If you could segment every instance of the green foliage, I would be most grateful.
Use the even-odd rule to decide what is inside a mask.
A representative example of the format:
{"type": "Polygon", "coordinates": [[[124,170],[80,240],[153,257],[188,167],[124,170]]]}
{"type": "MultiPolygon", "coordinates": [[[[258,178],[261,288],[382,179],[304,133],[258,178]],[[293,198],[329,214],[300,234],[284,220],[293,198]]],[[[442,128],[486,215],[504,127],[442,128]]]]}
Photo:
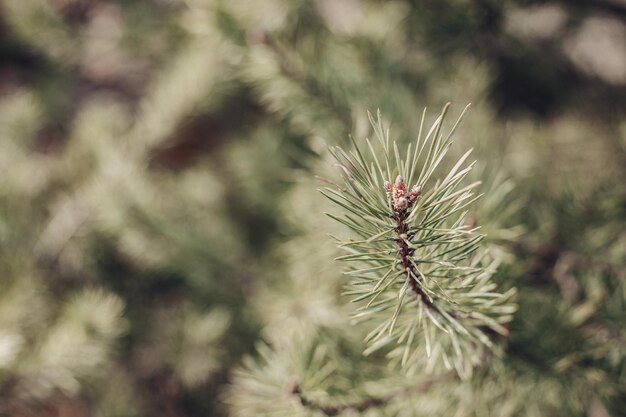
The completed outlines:
{"type": "Polygon", "coordinates": [[[5,0],[0,8],[0,404],[1,416],[87,415],[122,416],[332,415],[403,416],[621,416],[625,407],[625,271],[626,165],[622,57],[623,23],[607,14],[624,15],[616,2],[548,1],[530,7],[525,1],[486,1],[266,0],[261,7],[246,0],[157,0],[151,1],[5,0]],[[422,112],[422,106],[438,107],[449,101],[475,103],[453,136],[454,124],[422,112]],[[393,136],[375,119],[373,133],[365,110],[380,108],[392,127],[393,136]],[[399,173],[398,195],[387,198],[385,180],[392,188],[399,173]],[[314,189],[330,185],[324,192],[343,206],[323,198],[314,189]],[[334,185],[338,164],[345,183],[334,185]],[[342,236],[340,249],[326,235],[342,236]],[[513,314],[511,288],[520,310],[513,314]],[[339,160],[330,158],[328,143],[339,160]]]}

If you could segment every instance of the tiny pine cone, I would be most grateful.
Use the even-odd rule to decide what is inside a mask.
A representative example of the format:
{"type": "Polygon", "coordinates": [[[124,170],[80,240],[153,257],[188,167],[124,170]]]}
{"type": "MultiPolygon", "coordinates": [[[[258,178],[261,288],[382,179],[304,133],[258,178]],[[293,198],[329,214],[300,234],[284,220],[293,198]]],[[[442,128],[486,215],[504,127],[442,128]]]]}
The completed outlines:
{"type": "Polygon", "coordinates": [[[398,175],[394,183],[393,188],[393,196],[394,202],[397,202],[399,198],[406,197],[406,185],[402,176],[398,175]]]}
{"type": "Polygon", "coordinates": [[[411,190],[408,197],[411,204],[413,204],[421,194],[421,187],[417,185],[415,185],[411,190]]]}
{"type": "Polygon", "coordinates": [[[394,205],[394,208],[398,211],[400,211],[406,209],[409,205],[409,200],[405,197],[404,196],[397,199],[394,205]]]}

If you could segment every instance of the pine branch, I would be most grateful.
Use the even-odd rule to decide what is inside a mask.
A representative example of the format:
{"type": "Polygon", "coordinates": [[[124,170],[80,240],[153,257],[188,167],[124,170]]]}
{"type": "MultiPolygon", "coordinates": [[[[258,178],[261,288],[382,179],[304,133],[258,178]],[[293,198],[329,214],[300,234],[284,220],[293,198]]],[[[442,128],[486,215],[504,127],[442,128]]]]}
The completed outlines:
{"type": "Polygon", "coordinates": [[[289,393],[297,396],[303,407],[320,411],[327,416],[335,416],[345,411],[350,410],[358,412],[362,412],[372,408],[381,406],[388,402],[393,397],[389,396],[368,398],[357,402],[345,404],[331,405],[323,405],[308,399],[301,391],[298,383],[295,382],[289,386],[289,393]]]}
{"type": "Polygon", "coordinates": [[[367,158],[353,139],[353,150],[348,152],[338,147],[331,149],[344,179],[344,184],[335,188],[326,187],[321,192],[345,211],[344,216],[328,215],[348,227],[358,237],[339,241],[339,245],[349,253],[336,259],[353,264],[345,273],[352,278],[345,294],[353,296],[353,301],[362,304],[355,314],[355,319],[378,323],[366,338],[369,345],[366,354],[391,346],[387,354],[413,373],[426,355],[429,369],[439,361],[447,368],[455,368],[461,376],[469,376],[473,367],[481,362],[484,348],[494,348],[491,334],[508,335],[507,325],[516,307],[509,302],[515,290],[500,294],[491,280],[498,263],[478,247],[483,237],[467,217],[468,207],[480,197],[474,192],[479,183],[462,184],[475,163],[465,164],[472,150],[465,153],[442,180],[431,181],[451,146],[451,138],[461,119],[457,121],[448,133],[443,134],[443,122],[449,106],[446,106],[426,135],[422,135],[425,112],[423,116],[417,143],[409,145],[403,157],[397,143],[391,142],[380,116],[370,119],[378,140],[377,147],[367,138],[367,158]],[[419,353],[424,347],[425,355],[419,353]]]}
{"type": "Polygon", "coordinates": [[[298,381],[292,381],[288,387],[288,392],[298,398],[302,406],[309,409],[319,411],[328,416],[335,416],[347,411],[353,411],[361,413],[373,408],[384,407],[394,400],[404,396],[410,396],[412,392],[416,392],[423,393],[427,391],[434,385],[450,379],[453,375],[450,373],[445,373],[438,376],[425,379],[411,386],[397,390],[385,395],[368,397],[354,402],[329,405],[322,404],[310,399],[303,394],[298,381]]]}

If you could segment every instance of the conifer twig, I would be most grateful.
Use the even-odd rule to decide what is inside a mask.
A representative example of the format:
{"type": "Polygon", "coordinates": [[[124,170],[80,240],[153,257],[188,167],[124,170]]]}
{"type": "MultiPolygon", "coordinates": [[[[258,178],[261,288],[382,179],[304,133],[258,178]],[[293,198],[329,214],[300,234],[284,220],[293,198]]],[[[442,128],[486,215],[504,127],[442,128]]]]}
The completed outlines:
{"type": "Polygon", "coordinates": [[[338,242],[349,253],[336,259],[353,264],[346,274],[352,278],[345,294],[354,296],[353,301],[363,303],[354,315],[355,319],[379,321],[366,338],[368,355],[393,343],[397,346],[388,354],[409,369],[415,369],[415,364],[420,362],[431,367],[437,361],[449,369],[456,368],[460,376],[469,376],[472,368],[483,361],[482,349],[493,347],[492,332],[508,335],[506,326],[516,308],[510,301],[516,290],[500,294],[491,279],[498,262],[479,250],[479,243],[483,238],[476,225],[471,226],[467,219],[468,207],[480,197],[474,191],[480,182],[462,185],[475,162],[465,163],[472,150],[464,153],[445,176],[433,183],[430,179],[436,174],[452,144],[451,138],[459,125],[460,117],[448,132],[443,132],[443,121],[447,111],[447,105],[424,137],[421,130],[416,142],[409,144],[404,155],[397,143],[391,140],[379,113],[376,119],[370,115],[370,120],[378,141],[378,146],[366,138],[368,153],[363,153],[352,137],[353,150],[348,152],[338,147],[330,149],[340,168],[345,182],[335,188],[326,187],[321,192],[345,211],[344,216],[328,215],[345,225],[358,237],[338,242]],[[417,349],[425,349],[422,355],[417,349]]]}
{"type": "Polygon", "coordinates": [[[328,405],[321,404],[310,399],[302,393],[300,385],[297,381],[290,382],[287,389],[288,393],[297,397],[303,407],[320,411],[327,416],[335,416],[349,410],[359,412],[363,412],[372,408],[383,407],[393,400],[399,397],[408,395],[412,392],[424,392],[430,389],[434,385],[449,379],[455,375],[451,372],[447,372],[433,377],[422,380],[415,384],[401,389],[396,390],[388,394],[375,397],[370,397],[364,398],[359,401],[328,405]]]}
{"type": "MultiPolygon", "coordinates": [[[[419,195],[421,191],[416,188],[413,195],[413,202],[410,197],[399,197],[406,199],[406,207],[400,207],[396,208],[393,200],[391,202],[394,212],[392,217],[396,225],[394,229],[396,233],[395,241],[399,249],[399,254],[400,262],[406,274],[406,280],[414,293],[428,308],[435,308],[433,303],[420,287],[417,280],[418,273],[414,263],[411,258],[415,250],[409,247],[407,241],[409,230],[409,226],[407,219],[410,213],[408,210],[415,200],[419,195]]],[[[404,186],[404,182],[402,177],[398,176],[393,187],[387,182],[384,186],[390,190],[386,192],[391,199],[398,199],[393,195],[398,193],[398,188],[404,186]]]]}

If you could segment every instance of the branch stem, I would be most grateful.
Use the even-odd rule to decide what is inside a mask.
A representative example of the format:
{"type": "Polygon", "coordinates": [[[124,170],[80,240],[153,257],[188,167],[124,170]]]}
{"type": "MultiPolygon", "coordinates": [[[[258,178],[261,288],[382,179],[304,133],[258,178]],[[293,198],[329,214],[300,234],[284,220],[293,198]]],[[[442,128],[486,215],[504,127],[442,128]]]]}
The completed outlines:
{"type": "Polygon", "coordinates": [[[419,276],[414,263],[411,259],[414,249],[410,248],[406,241],[409,228],[407,221],[406,221],[410,213],[407,210],[395,211],[393,218],[396,222],[396,237],[395,241],[398,246],[399,250],[401,264],[406,272],[406,278],[412,291],[427,307],[435,309],[435,307],[429,297],[424,293],[415,277],[419,276]]]}
{"type": "Polygon", "coordinates": [[[352,410],[360,413],[372,408],[385,406],[392,400],[400,396],[407,395],[412,391],[425,391],[431,388],[434,384],[454,377],[456,375],[452,372],[445,373],[422,380],[415,384],[407,387],[396,390],[386,395],[365,398],[359,401],[344,404],[326,405],[321,404],[307,398],[302,392],[299,383],[293,381],[289,387],[289,394],[296,395],[303,407],[315,410],[320,411],[325,415],[330,417],[339,415],[345,411],[352,410]]]}

